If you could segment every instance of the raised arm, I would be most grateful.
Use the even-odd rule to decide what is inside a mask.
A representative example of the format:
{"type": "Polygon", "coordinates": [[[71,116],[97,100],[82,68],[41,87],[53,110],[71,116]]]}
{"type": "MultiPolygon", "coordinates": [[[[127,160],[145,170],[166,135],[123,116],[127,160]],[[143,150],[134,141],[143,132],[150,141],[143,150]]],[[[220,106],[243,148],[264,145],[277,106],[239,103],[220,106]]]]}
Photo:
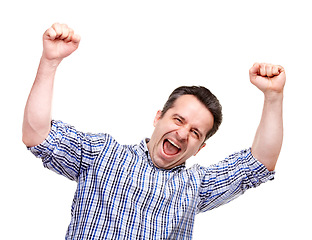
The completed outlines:
{"type": "Polygon", "coordinates": [[[80,37],[74,33],[74,31],[64,24],[55,23],[43,34],[43,51],[36,77],[28,98],[24,112],[23,129],[23,141],[26,146],[35,146],[41,143],[49,134],[51,126],[51,110],[54,80],[54,79],[57,68],[61,61],[75,51],[78,47],[80,41],[80,37]]]}
{"type": "Polygon", "coordinates": [[[264,93],[264,102],[262,115],[260,123],[256,133],[252,147],[252,153],[261,163],[265,165],[267,169],[271,171],[274,170],[282,146],[283,136],[283,91],[286,79],[285,71],[281,66],[263,63],[255,63],[249,72],[250,76],[250,81],[264,93]]]}

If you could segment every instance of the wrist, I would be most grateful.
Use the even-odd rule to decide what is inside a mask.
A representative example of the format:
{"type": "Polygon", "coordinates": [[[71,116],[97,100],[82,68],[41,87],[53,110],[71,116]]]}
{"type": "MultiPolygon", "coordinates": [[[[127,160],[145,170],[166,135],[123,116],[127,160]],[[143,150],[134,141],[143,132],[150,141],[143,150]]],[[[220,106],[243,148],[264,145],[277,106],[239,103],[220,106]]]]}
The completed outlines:
{"type": "Polygon", "coordinates": [[[47,57],[42,56],[40,60],[40,63],[38,68],[37,75],[35,81],[40,81],[52,78],[54,81],[54,77],[56,73],[58,66],[60,63],[60,61],[58,61],[45,58],[47,57]]]}
{"type": "Polygon", "coordinates": [[[279,102],[283,101],[283,91],[277,92],[273,91],[269,91],[264,93],[264,97],[265,101],[270,102],[279,102]]]}
{"type": "Polygon", "coordinates": [[[59,65],[61,63],[62,59],[50,59],[48,58],[43,54],[40,61],[41,63],[42,64],[47,67],[51,68],[55,68],[55,71],[56,69],[59,65]]]}

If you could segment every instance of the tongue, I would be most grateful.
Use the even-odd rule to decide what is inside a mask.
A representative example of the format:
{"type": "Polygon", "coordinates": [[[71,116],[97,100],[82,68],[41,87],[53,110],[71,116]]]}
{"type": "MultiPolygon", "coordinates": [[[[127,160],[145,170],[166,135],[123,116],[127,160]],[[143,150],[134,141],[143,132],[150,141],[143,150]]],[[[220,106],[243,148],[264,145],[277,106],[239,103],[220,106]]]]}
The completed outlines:
{"type": "Polygon", "coordinates": [[[166,140],[164,143],[163,147],[165,154],[169,155],[173,155],[178,153],[179,149],[174,146],[168,141],[166,140]]]}

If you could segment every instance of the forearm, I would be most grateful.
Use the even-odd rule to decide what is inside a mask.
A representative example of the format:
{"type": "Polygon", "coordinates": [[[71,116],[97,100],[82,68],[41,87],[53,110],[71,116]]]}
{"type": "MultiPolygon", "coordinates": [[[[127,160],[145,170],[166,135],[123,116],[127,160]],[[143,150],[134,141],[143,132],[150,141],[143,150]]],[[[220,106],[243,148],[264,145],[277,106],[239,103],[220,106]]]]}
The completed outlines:
{"type": "Polygon", "coordinates": [[[258,159],[261,163],[265,165],[267,169],[271,171],[275,169],[275,166],[282,146],[283,136],[283,93],[276,93],[272,96],[265,96],[264,104],[263,109],[261,120],[256,133],[252,147],[252,153],[256,159],[258,159]]]}
{"type": "Polygon", "coordinates": [[[50,131],[51,125],[51,116],[52,100],[54,80],[55,75],[57,67],[59,63],[54,61],[48,60],[43,57],[42,56],[39,66],[35,81],[30,92],[26,105],[24,113],[23,128],[23,141],[25,145],[30,146],[34,146],[40,144],[48,135],[50,131]]]}

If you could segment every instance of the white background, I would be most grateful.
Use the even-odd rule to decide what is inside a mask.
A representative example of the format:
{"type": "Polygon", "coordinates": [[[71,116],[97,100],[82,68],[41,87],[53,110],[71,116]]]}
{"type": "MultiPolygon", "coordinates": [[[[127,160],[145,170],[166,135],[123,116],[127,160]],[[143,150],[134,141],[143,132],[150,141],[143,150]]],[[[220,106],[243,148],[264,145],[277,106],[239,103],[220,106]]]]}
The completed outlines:
{"type": "Polygon", "coordinates": [[[44,168],[40,160],[33,157],[21,141],[21,130],[24,106],[36,73],[42,49],[42,33],[55,22],[66,23],[82,36],[80,48],[60,65],[56,78],[53,105],[53,118],[72,124],[79,130],[87,132],[108,132],[122,143],[139,143],[142,138],[150,136],[153,130],[152,122],[157,110],[161,108],[172,90],[181,85],[205,85],[219,98],[223,106],[224,120],[218,133],[207,142],[207,147],[194,158],[189,159],[188,166],[197,163],[207,166],[222,159],[233,152],[250,147],[261,115],[263,96],[249,81],[248,71],[254,62],[268,62],[285,66],[287,78],[284,103],[284,123],[285,133],[283,147],[277,167],[275,180],[249,191],[245,195],[223,207],[198,215],[195,222],[194,239],[311,239],[311,154],[311,71],[312,40],[311,27],[312,19],[310,2],[301,0],[293,1],[273,0],[174,1],[170,0],[146,1],[133,0],[127,1],[33,0],[1,1],[0,8],[0,78],[1,130],[0,218],[1,222],[0,239],[63,239],[70,220],[70,208],[76,184],[44,168]]]}

